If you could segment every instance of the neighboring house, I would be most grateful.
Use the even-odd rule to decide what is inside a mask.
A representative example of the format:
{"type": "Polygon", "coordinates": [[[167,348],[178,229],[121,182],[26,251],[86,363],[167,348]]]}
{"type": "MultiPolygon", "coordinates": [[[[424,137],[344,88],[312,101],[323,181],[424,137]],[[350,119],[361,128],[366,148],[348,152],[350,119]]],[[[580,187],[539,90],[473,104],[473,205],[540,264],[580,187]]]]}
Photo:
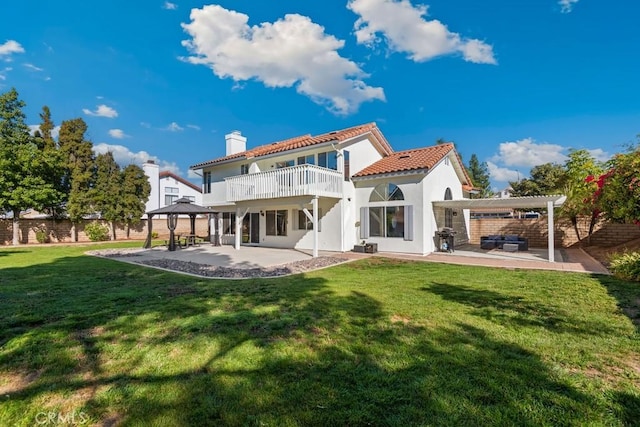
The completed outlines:
{"type": "Polygon", "coordinates": [[[148,177],[151,188],[149,198],[146,204],[146,212],[173,204],[178,199],[184,197],[189,198],[194,204],[202,205],[202,191],[200,187],[177,175],[168,171],[159,172],[159,166],[152,161],[147,161],[143,166],[143,170],[148,177]]]}
{"type": "Polygon", "coordinates": [[[203,178],[203,204],[221,213],[210,229],[219,231],[222,243],[233,244],[238,248],[243,244],[311,250],[348,251],[361,242],[377,243],[379,251],[425,254],[435,251],[438,244],[436,233],[442,227],[451,227],[457,231],[456,241],[468,241],[468,214],[453,209],[433,208],[431,201],[468,198],[471,181],[453,145],[449,143],[395,152],[374,122],[316,136],[306,135],[246,150],[246,138],[236,131],[226,135],[226,156],[193,165],[192,169],[201,171],[203,178]]]}

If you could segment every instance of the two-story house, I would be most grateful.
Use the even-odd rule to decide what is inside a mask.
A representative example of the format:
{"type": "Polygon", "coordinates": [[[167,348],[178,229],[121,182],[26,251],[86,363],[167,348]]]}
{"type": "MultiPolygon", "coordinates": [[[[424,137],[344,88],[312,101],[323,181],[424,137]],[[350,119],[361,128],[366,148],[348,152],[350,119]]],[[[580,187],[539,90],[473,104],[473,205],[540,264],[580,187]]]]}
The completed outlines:
{"type": "Polygon", "coordinates": [[[199,170],[203,177],[203,204],[219,212],[218,221],[210,228],[218,230],[222,244],[233,244],[238,250],[242,244],[311,250],[316,257],[318,250],[348,251],[361,242],[376,243],[380,251],[426,254],[434,251],[437,246],[436,231],[443,226],[456,228],[458,241],[467,241],[468,215],[451,209],[433,208],[431,201],[466,198],[471,188],[471,181],[453,145],[449,143],[395,152],[374,122],[314,136],[304,135],[282,141],[247,149],[246,138],[236,131],[226,135],[226,156],[193,165],[192,169],[199,170]]]}

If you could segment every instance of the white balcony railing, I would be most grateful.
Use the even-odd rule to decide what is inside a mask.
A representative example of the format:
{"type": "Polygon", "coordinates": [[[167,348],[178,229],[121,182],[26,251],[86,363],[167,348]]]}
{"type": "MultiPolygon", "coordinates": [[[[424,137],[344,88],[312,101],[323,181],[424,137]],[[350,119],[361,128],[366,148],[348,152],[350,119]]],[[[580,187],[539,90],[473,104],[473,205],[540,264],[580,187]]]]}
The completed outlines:
{"type": "Polygon", "coordinates": [[[342,185],[343,181],[342,174],[336,171],[312,165],[302,165],[278,169],[271,171],[235,176],[226,178],[226,195],[227,201],[234,202],[241,201],[312,195],[338,198],[342,197],[342,185]]]}

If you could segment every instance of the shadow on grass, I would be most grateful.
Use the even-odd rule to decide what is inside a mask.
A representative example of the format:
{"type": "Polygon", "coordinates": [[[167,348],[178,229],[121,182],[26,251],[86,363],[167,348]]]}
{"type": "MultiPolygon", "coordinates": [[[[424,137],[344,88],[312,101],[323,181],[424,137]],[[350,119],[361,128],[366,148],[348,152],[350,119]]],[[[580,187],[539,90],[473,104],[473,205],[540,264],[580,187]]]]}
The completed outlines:
{"type": "Polygon", "coordinates": [[[0,257],[5,257],[9,256],[13,254],[24,253],[28,253],[32,251],[25,250],[21,250],[3,249],[1,250],[0,251],[0,257]]]}
{"type": "MultiPolygon", "coordinates": [[[[16,387],[4,404],[28,405],[50,392],[79,397],[79,408],[96,421],[177,425],[497,425],[552,425],[597,423],[605,409],[625,419],[639,414],[633,409],[609,408],[558,379],[536,355],[516,345],[487,336],[482,330],[462,322],[432,329],[414,323],[390,321],[382,303],[361,292],[331,289],[321,276],[292,276],[281,279],[213,282],[87,257],[62,258],[50,264],[2,271],[11,279],[0,290],[0,365],[15,371],[38,372],[37,378],[16,387]],[[165,361],[185,358],[173,369],[163,369],[165,361]],[[110,346],[117,346],[120,359],[109,360],[110,346]],[[194,347],[187,355],[172,354],[171,349],[184,349],[194,347]],[[153,350],[161,349],[157,360],[148,361],[153,350]]],[[[540,308],[518,300],[501,299],[491,293],[473,294],[469,288],[455,293],[444,284],[434,284],[427,290],[449,296],[465,304],[477,297],[504,310],[520,307],[528,316],[540,316],[540,308]]],[[[636,396],[619,396],[620,404],[637,403],[636,396]]],[[[32,416],[43,408],[31,408],[22,416],[32,416]]],[[[536,321],[546,325],[545,313],[536,321]]]]}
{"type": "Polygon", "coordinates": [[[600,282],[610,295],[616,299],[618,306],[623,313],[632,321],[636,328],[636,331],[640,332],[640,283],[623,281],[612,276],[599,276],[593,276],[600,282]]]}
{"type": "Polygon", "coordinates": [[[473,314],[494,322],[507,326],[541,327],[553,332],[565,332],[586,335],[606,335],[619,332],[617,328],[605,323],[576,318],[570,313],[555,307],[529,300],[521,296],[512,296],[488,290],[459,285],[452,285],[444,283],[433,283],[421,289],[436,294],[444,299],[469,306],[474,309],[473,314]]]}

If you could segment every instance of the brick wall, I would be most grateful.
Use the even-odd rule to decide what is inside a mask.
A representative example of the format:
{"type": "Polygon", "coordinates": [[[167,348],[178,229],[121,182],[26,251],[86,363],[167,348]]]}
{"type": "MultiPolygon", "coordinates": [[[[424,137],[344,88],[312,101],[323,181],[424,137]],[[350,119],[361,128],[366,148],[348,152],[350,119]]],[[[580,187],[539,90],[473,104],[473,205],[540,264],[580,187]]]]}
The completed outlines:
{"type": "MultiPolygon", "coordinates": [[[[554,244],[558,247],[568,247],[579,244],[606,247],[615,246],[640,237],[640,227],[633,224],[615,224],[600,222],[598,223],[589,239],[584,239],[587,235],[589,226],[589,218],[583,218],[578,221],[578,228],[583,241],[579,241],[574,227],[568,220],[556,219],[554,230],[554,244]]],[[[508,219],[494,218],[472,219],[470,223],[471,234],[470,243],[479,244],[481,236],[496,234],[514,234],[528,238],[530,247],[545,248],[548,244],[547,217],[543,217],[536,219],[508,219]]]]}
{"type": "MultiPolygon", "coordinates": [[[[47,231],[49,243],[73,242],[72,227],[71,222],[67,220],[37,219],[21,219],[19,223],[20,242],[24,244],[33,243],[38,243],[36,237],[36,231],[40,229],[47,231]]],[[[12,220],[0,220],[0,245],[10,245],[12,241],[12,220]]],[[[129,240],[144,240],[147,235],[147,220],[143,221],[130,229],[129,240]]],[[[165,218],[154,218],[152,230],[157,232],[160,239],[167,239],[169,234],[165,218]]],[[[203,237],[208,235],[208,229],[207,218],[196,218],[196,234],[203,237]]],[[[190,218],[179,218],[175,233],[190,233],[190,218]]],[[[78,226],[78,242],[90,242],[84,231],[84,226],[93,221],[82,221],[78,226]]],[[[127,239],[125,228],[123,224],[116,224],[116,240],[123,240],[127,239]]],[[[109,226],[108,222],[98,221],[103,224],[109,226]]]]}

